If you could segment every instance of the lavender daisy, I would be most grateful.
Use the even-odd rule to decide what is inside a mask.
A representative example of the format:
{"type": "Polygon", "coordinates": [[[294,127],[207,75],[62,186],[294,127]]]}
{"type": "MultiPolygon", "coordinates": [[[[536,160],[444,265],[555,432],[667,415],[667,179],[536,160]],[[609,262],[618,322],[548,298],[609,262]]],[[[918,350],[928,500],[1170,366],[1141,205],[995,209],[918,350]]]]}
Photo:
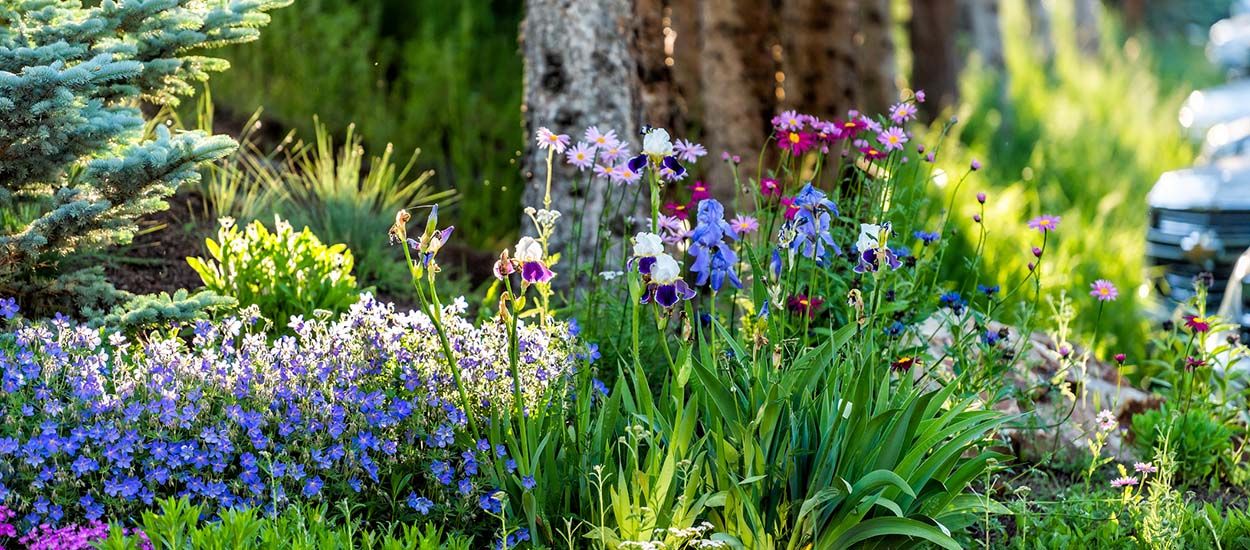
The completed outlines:
{"type": "Polygon", "coordinates": [[[593,165],[595,155],[594,148],[585,142],[579,142],[566,152],[566,158],[568,163],[577,167],[579,171],[583,171],[593,165]]]}
{"type": "Polygon", "coordinates": [[[878,135],[877,139],[883,146],[886,151],[901,150],[905,144],[909,139],[902,128],[895,126],[888,129],[878,135]]]}
{"type": "Polygon", "coordinates": [[[1057,216],[1049,215],[1043,215],[1032,219],[1028,223],[1028,227],[1043,233],[1057,229],[1057,227],[1060,222],[1061,218],[1057,216]]]}
{"type": "Polygon", "coordinates": [[[1100,279],[1091,284],[1091,288],[1090,295],[1094,297],[1099,301],[1106,302],[1115,301],[1118,297],[1118,290],[1112,282],[1104,279],[1100,279]]]}
{"type": "Polygon", "coordinates": [[[545,127],[540,127],[536,133],[536,140],[537,144],[540,149],[554,149],[555,153],[560,154],[564,152],[570,141],[569,135],[555,134],[545,127]]]}

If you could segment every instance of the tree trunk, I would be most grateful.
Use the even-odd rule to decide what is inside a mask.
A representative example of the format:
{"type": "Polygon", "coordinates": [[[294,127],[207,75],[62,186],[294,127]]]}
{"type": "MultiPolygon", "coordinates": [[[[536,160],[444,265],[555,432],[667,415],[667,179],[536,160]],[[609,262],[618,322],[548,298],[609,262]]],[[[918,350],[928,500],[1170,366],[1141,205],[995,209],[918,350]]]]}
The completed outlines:
{"type": "MultiPolygon", "coordinates": [[[[541,209],[546,193],[546,151],[534,147],[533,135],[538,128],[547,127],[558,133],[570,134],[575,143],[586,126],[596,125],[603,130],[612,129],[636,151],[640,114],[644,103],[636,48],[630,46],[636,41],[634,2],[630,0],[587,0],[574,3],[564,0],[528,0],[520,34],[521,49],[525,59],[523,108],[528,144],[524,174],[526,185],[524,204],[541,209]]],[[[593,258],[601,221],[619,235],[634,229],[625,225],[626,210],[615,220],[600,220],[609,202],[609,189],[614,191],[612,200],[618,200],[622,192],[603,179],[587,178],[557,155],[553,162],[550,193],[551,207],[563,214],[550,243],[551,252],[564,252],[566,258],[559,267],[571,267],[575,258],[593,258]],[[579,242],[567,247],[577,234],[579,222],[581,226],[579,242]]],[[[522,221],[522,234],[534,234],[533,224],[526,216],[522,221]]],[[[561,284],[572,284],[572,277],[563,277],[561,284]]]]}
{"type": "Polygon", "coordinates": [[[732,177],[728,166],[718,159],[723,151],[742,158],[744,177],[754,174],[758,152],[763,143],[773,108],[774,64],[769,41],[769,8],[765,0],[704,0],[700,5],[701,45],[700,71],[704,140],[712,158],[705,165],[712,188],[719,193],[731,188],[732,177]]]}
{"type": "Polygon", "coordinates": [[[959,0],[960,5],[958,22],[959,26],[958,34],[967,37],[970,52],[975,53],[986,68],[1002,73],[1005,66],[999,11],[999,0],[959,0]]]}
{"type": "Polygon", "coordinates": [[[912,56],[912,84],[915,89],[925,91],[928,97],[927,101],[920,105],[922,114],[930,121],[938,116],[943,108],[954,104],[958,98],[958,76],[961,65],[956,48],[956,33],[957,7],[956,0],[911,0],[912,13],[908,26],[912,56]]]}
{"type": "Polygon", "coordinates": [[[860,0],[859,24],[855,34],[856,43],[862,43],[860,55],[856,58],[861,60],[861,68],[863,95],[859,108],[871,113],[885,112],[891,105],[899,100],[893,36],[893,19],[891,15],[891,0],[860,0]]]}
{"type": "Polygon", "coordinates": [[[1098,54],[1100,47],[1100,11],[1099,0],[1074,0],[1073,15],[1075,35],[1078,48],[1083,54],[1091,56],[1098,54]]]}
{"type": "Polygon", "coordinates": [[[1048,0],[1027,0],[1030,22],[1031,37],[1039,54],[1039,60],[1043,63],[1049,65],[1053,60],[1055,52],[1049,6],[1047,6],[1048,0]]]}

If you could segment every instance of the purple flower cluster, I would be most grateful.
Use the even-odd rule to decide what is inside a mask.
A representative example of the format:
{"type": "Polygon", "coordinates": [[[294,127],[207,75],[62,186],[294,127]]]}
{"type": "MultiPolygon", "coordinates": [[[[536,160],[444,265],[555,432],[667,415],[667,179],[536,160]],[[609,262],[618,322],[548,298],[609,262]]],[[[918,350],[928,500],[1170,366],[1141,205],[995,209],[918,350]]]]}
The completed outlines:
{"type": "MultiPolygon", "coordinates": [[[[39,525],[21,538],[19,542],[29,550],[93,550],[101,542],[108,538],[109,532],[109,525],[97,520],[91,520],[87,523],[79,525],[72,524],[57,528],[47,524],[39,525]]],[[[142,531],[132,530],[127,533],[138,538],[138,547],[143,550],[152,550],[153,546],[142,531]]]]}
{"type": "MultiPolygon", "coordinates": [[[[295,500],[331,499],[376,489],[394,472],[420,472],[409,483],[423,505],[452,512],[474,507],[480,476],[496,460],[509,461],[506,450],[472,438],[467,432],[467,414],[486,415],[493,402],[512,404],[512,383],[507,350],[507,329],[498,319],[476,326],[460,317],[462,306],[448,306],[444,313],[444,324],[475,411],[463,411],[429,316],[419,312],[400,312],[366,294],[342,316],[308,321],[294,316],[289,325],[295,334],[275,337],[263,331],[259,318],[227,318],[217,323],[202,321],[189,330],[189,339],[159,335],[134,344],[117,334],[104,341],[101,332],[60,318],[47,324],[21,324],[0,337],[0,410],[7,420],[0,430],[0,501],[14,502],[25,526],[54,525],[67,518],[116,518],[151,504],[158,498],[183,496],[210,509],[240,507],[276,508],[295,500]]],[[[518,328],[521,384],[527,407],[565,391],[575,361],[572,336],[564,323],[552,322],[544,326],[525,324],[518,328]]]]}
{"type": "Polygon", "coordinates": [[[713,291],[720,291],[726,280],[736,288],[742,288],[742,284],[736,273],[738,256],[729,243],[738,239],[738,234],[724,218],[725,214],[723,206],[717,201],[709,198],[701,201],[698,206],[697,225],[691,234],[691,242],[689,253],[693,259],[690,270],[698,275],[696,285],[701,286],[710,285],[713,291]]]}

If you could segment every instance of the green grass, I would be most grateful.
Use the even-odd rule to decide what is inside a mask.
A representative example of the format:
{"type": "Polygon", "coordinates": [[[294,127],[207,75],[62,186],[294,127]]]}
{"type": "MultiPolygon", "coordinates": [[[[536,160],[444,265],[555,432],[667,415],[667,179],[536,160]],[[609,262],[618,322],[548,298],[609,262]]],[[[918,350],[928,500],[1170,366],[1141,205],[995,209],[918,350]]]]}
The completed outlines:
{"type": "Polygon", "coordinates": [[[987,275],[1005,286],[1023,277],[1032,258],[1029,247],[1040,239],[1024,222],[1043,213],[1062,216],[1060,230],[1053,234],[1041,265],[1049,292],[1065,291],[1078,297],[1078,306],[1088,310],[1096,307],[1086,293],[1094,279],[1107,278],[1120,287],[1120,300],[1107,305],[1102,315],[1080,315],[1077,330],[1088,336],[1098,329],[1107,354],[1122,351],[1142,356],[1149,322],[1141,313],[1147,210],[1145,197],[1160,173],[1190,165],[1196,148],[1182,137],[1175,115],[1187,92],[1217,79],[1195,46],[1137,36],[1126,37],[1108,16],[1101,56],[1082,56],[1075,46],[1067,14],[1061,8],[1054,16],[1056,56],[1048,67],[1028,44],[1026,16],[1021,6],[1006,2],[1003,12],[1007,81],[1006,90],[997,75],[970,69],[963,83],[964,103],[956,114],[960,119],[942,156],[952,184],[940,193],[948,196],[972,159],[980,159],[986,166],[963,183],[955,202],[961,246],[966,253],[975,245],[975,192],[989,193],[985,223],[990,235],[983,261],[987,275]]]}
{"type": "Polygon", "coordinates": [[[452,215],[458,225],[474,227],[472,245],[493,249],[513,239],[519,226],[521,181],[516,156],[524,141],[520,115],[522,66],[515,37],[522,10],[519,0],[467,0],[452,2],[437,0],[301,0],[295,7],[275,12],[273,22],[258,42],[224,52],[233,67],[214,80],[215,100],[241,119],[263,106],[266,119],[305,136],[313,136],[312,115],[318,115],[333,135],[341,135],[353,122],[370,150],[381,151],[390,143],[400,152],[422,149],[417,172],[433,168],[435,184],[456,189],[464,200],[452,215]]]}

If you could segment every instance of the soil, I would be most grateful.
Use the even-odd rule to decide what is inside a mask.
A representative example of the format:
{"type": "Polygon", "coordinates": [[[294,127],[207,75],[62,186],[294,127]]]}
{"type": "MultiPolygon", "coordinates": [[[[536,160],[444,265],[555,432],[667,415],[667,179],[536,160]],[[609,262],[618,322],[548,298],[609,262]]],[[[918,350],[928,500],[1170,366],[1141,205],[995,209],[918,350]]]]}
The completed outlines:
{"type": "Polygon", "coordinates": [[[194,290],[202,285],[199,275],[186,263],[187,256],[198,256],[206,253],[204,238],[213,234],[215,221],[204,219],[203,202],[198,195],[188,193],[181,193],[167,200],[171,208],[144,216],[138,220],[139,230],[131,244],[114,250],[105,260],[105,269],[108,277],[117,288],[138,294],[170,292],[180,289],[194,290]]]}

